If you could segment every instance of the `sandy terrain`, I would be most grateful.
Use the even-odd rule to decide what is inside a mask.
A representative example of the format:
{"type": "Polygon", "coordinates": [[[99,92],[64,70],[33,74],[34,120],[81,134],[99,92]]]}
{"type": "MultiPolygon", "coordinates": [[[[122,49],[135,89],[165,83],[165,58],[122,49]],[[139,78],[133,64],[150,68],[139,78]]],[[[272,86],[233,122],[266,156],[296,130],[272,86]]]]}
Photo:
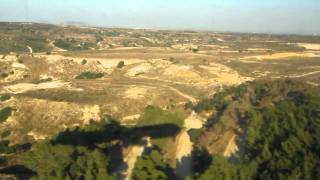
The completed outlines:
{"type": "Polygon", "coordinates": [[[191,129],[200,129],[203,125],[204,121],[194,112],[193,112],[185,119],[185,123],[184,125],[185,129],[181,132],[177,139],[176,158],[179,161],[181,161],[183,157],[191,156],[192,148],[193,143],[192,143],[188,134],[187,131],[191,129]]]}
{"type": "Polygon", "coordinates": [[[14,68],[18,68],[23,69],[27,69],[27,67],[23,64],[15,62],[11,65],[13,69],[14,68]]]}
{"type": "Polygon", "coordinates": [[[124,98],[131,99],[141,99],[145,98],[146,93],[147,95],[147,91],[146,87],[141,87],[133,86],[131,87],[127,90],[126,90],[124,94],[124,98]]]}
{"type": "Polygon", "coordinates": [[[62,60],[66,59],[71,60],[78,63],[79,64],[81,64],[83,60],[85,60],[89,63],[97,63],[101,64],[104,68],[113,68],[117,66],[120,61],[124,61],[125,65],[129,65],[143,62],[146,60],[135,58],[126,58],[122,59],[116,58],[109,59],[111,58],[96,58],[80,57],[66,56],[54,54],[52,55],[44,55],[40,54],[42,55],[36,55],[36,57],[43,58],[43,57],[48,61],[46,62],[53,63],[62,60]]]}
{"type": "Polygon", "coordinates": [[[20,83],[4,87],[4,89],[10,93],[17,94],[23,93],[29,91],[39,90],[44,89],[50,89],[57,88],[66,87],[70,88],[70,83],[66,82],[57,81],[53,81],[51,82],[47,82],[39,84],[25,83],[20,83]]]}
{"type": "Polygon", "coordinates": [[[285,53],[276,53],[269,55],[265,55],[249,56],[241,58],[239,59],[242,60],[255,59],[262,60],[266,59],[264,60],[280,59],[284,59],[292,57],[308,57],[306,58],[315,57],[320,57],[320,55],[318,54],[313,53],[309,52],[300,52],[302,53],[294,52],[287,52],[285,53]]]}
{"type": "Polygon", "coordinates": [[[238,147],[236,143],[236,135],[234,135],[229,141],[227,146],[226,147],[225,152],[224,150],[223,156],[228,157],[232,156],[234,153],[238,151],[238,147]]]}
{"type": "Polygon", "coordinates": [[[42,135],[38,133],[31,131],[26,135],[30,136],[35,140],[42,140],[46,139],[47,136],[46,135],[42,135]]]}
{"type": "Polygon", "coordinates": [[[27,46],[28,49],[30,54],[34,53],[33,52],[33,49],[29,46],[27,46]]]}
{"type": "Polygon", "coordinates": [[[261,52],[262,51],[267,52],[265,51],[269,51],[272,49],[260,48],[249,48],[246,50],[251,51],[256,51],[261,52]]]}
{"type": "Polygon", "coordinates": [[[173,45],[172,48],[175,49],[186,51],[189,51],[193,49],[198,49],[198,46],[197,45],[189,44],[175,44],[177,45],[173,45]]]}
{"type": "Polygon", "coordinates": [[[127,70],[126,76],[133,77],[138,75],[143,74],[159,69],[164,68],[171,64],[171,62],[165,60],[159,59],[151,59],[137,65],[127,70]]]}
{"type": "Polygon", "coordinates": [[[301,47],[303,47],[308,50],[320,50],[320,44],[316,44],[306,43],[298,43],[297,45],[301,47]]]}
{"type": "Polygon", "coordinates": [[[181,179],[183,179],[188,175],[190,175],[186,173],[191,173],[192,171],[192,158],[190,157],[193,149],[193,144],[190,139],[188,132],[188,130],[193,129],[199,129],[203,126],[204,120],[201,118],[193,111],[185,120],[185,125],[184,123],[185,129],[177,136],[176,145],[176,154],[175,154],[177,162],[178,162],[176,172],[177,176],[181,179]]]}
{"type": "Polygon", "coordinates": [[[89,124],[91,120],[92,121],[99,121],[100,119],[99,112],[100,114],[100,109],[98,105],[93,105],[95,106],[84,106],[82,110],[83,113],[82,118],[84,120],[84,124],[89,124]]]}
{"type": "MultiPolygon", "coordinates": [[[[312,71],[314,72],[310,72],[298,75],[288,75],[284,77],[295,78],[299,78],[308,76],[320,73],[320,71],[312,71]]],[[[281,78],[280,76],[279,78],[281,78]]]]}
{"type": "Polygon", "coordinates": [[[154,68],[150,63],[144,63],[140,64],[128,70],[126,74],[127,76],[132,77],[137,76],[137,75],[146,73],[150,71],[154,68]]]}
{"type": "Polygon", "coordinates": [[[218,83],[228,85],[234,85],[242,83],[242,82],[251,80],[252,79],[248,77],[244,77],[240,76],[238,72],[226,66],[216,63],[210,63],[210,66],[208,66],[200,65],[199,67],[206,70],[217,77],[213,79],[218,83]]]}
{"type": "Polygon", "coordinates": [[[26,97],[22,97],[10,102],[10,106],[14,108],[15,110],[12,115],[8,118],[6,122],[0,124],[0,129],[7,129],[13,132],[9,138],[12,143],[20,143],[25,137],[30,136],[36,139],[42,139],[46,137],[54,135],[59,132],[69,127],[78,126],[82,126],[88,123],[89,120],[100,120],[99,113],[100,113],[99,106],[95,105],[87,105],[64,102],[57,102],[48,100],[38,99],[34,99],[26,97]]]}
{"type": "Polygon", "coordinates": [[[134,120],[139,119],[141,115],[139,114],[134,114],[136,115],[132,115],[123,117],[121,122],[131,121],[134,120]]]}
{"type": "Polygon", "coordinates": [[[169,67],[164,70],[163,75],[168,79],[179,81],[190,82],[197,82],[201,80],[201,79],[200,75],[193,71],[192,68],[193,67],[182,65],[170,65],[169,67]]]}
{"type": "Polygon", "coordinates": [[[0,82],[10,82],[23,79],[25,77],[23,76],[27,74],[27,72],[25,70],[21,69],[14,69],[14,74],[9,74],[9,76],[2,80],[0,80],[0,82]]]}
{"type": "Polygon", "coordinates": [[[177,89],[170,86],[164,86],[166,87],[178,94],[183,97],[194,103],[198,102],[197,101],[197,99],[187,94],[182,92],[177,89]]]}
{"type": "Polygon", "coordinates": [[[198,129],[202,128],[202,127],[204,123],[204,119],[200,117],[193,111],[189,116],[189,117],[185,119],[184,125],[187,130],[194,129],[198,129]]]}
{"type": "Polygon", "coordinates": [[[52,41],[49,43],[49,47],[50,46],[54,49],[51,51],[58,52],[62,52],[67,51],[67,50],[60,48],[54,45],[54,41],[52,41]]]}
{"type": "Polygon", "coordinates": [[[134,168],[137,158],[142,155],[142,154],[144,150],[144,146],[137,146],[139,145],[130,147],[128,151],[124,157],[124,162],[126,162],[128,166],[125,180],[130,180],[131,178],[132,171],[134,168]]]}

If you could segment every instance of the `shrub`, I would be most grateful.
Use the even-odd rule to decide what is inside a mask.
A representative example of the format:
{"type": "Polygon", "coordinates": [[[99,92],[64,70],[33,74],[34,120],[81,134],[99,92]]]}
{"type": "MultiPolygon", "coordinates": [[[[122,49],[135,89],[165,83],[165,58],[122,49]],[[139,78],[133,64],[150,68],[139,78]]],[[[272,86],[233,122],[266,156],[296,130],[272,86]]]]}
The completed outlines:
{"type": "Polygon", "coordinates": [[[117,66],[117,68],[123,68],[125,65],[124,61],[120,61],[117,66]]]}
{"type": "Polygon", "coordinates": [[[3,78],[5,78],[9,76],[9,74],[7,73],[2,73],[1,76],[3,78]]]}
{"type": "Polygon", "coordinates": [[[104,73],[87,72],[82,72],[80,75],[76,76],[76,79],[95,79],[100,78],[104,76],[104,73]]]}
{"type": "Polygon", "coordinates": [[[81,63],[83,65],[85,65],[87,62],[86,58],[85,60],[84,58],[81,63]]]}
{"type": "Polygon", "coordinates": [[[1,102],[9,100],[11,97],[9,94],[5,94],[0,96],[0,101],[3,101],[1,102]]]}
{"type": "Polygon", "coordinates": [[[185,110],[189,109],[193,109],[193,107],[194,107],[192,102],[190,101],[189,101],[185,104],[184,108],[185,110]]]}
{"type": "Polygon", "coordinates": [[[10,107],[6,107],[0,110],[0,123],[6,121],[8,117],[12,114],[12,108],[10,107]]]}

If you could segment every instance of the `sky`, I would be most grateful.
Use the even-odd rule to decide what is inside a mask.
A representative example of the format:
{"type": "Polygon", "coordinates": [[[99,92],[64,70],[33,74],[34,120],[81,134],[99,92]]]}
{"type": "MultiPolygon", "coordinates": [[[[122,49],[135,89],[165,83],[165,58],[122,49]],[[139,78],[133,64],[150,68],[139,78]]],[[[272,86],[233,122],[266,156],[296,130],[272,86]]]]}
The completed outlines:
{"type": "Polygon", "coordinates": [[[320,34],[320,0],[0,0],[0,21],[25,22],[42,22],[60,24],[60,23],[75,22],[82,23],[94,26],[115,27],[146,28],[184,30],[203,30],[218,31],[241,32],[269,33],[284,34],[320,34]]]}

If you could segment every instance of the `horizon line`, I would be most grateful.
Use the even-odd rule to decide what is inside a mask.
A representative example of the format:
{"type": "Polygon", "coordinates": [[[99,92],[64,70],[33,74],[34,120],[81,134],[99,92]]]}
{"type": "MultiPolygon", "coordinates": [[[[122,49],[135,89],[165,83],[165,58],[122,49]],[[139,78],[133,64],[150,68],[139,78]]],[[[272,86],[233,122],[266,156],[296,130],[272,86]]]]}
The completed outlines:
{"type": "Polygon", "coordinates": [[[199,29],[178,28],[172,28],[152,27],[139,27],[125,26],[121,26],[109,25],[111,26],[103,25],[97,25],[84,22],[72,21],[59,22],[39,21],[0,21],[0,23],[24,23],[43,24],[59,26],[74,26],[92,28],[123,29],[144,30],[148,30],[169,31],[175,31],[179,32],[188,31],[200,32],[215,33],[220,33],[241,34],[251,34],[270,35],[274,35],[283,36],[287,35],[296,36],[320,36],[320,34],[316,33],[291,33],[263,32],[258,32],[240,31],[220,30],[199,29]]]}

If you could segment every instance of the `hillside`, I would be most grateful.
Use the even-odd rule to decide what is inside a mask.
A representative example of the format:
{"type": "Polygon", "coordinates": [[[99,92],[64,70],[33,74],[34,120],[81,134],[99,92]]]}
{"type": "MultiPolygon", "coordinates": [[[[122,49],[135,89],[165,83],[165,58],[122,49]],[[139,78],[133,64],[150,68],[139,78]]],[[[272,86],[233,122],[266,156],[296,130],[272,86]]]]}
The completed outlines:
{"type": "MultiPolygon", "coordinates": [[[[188,177],[195,179],[315,179],[319,177],[320,147],[320,113],[319,109],[320,105],[319,87],[308,85],[301,81],[289,80],[261,80],[223,89],[212,97],[197,103],[193,108],[200,114],[212,113],[203,127],[198,130],[188,130],[194,142],[194,148],[192,154],[192,170],[188,177]]],[[[98,122],[92,122],[82,128],[71,129],[60,133],[52,139],[33,143],[31,149],[21,149],[24,147],[8,147],[2,144],[2,153],[10,153],[15,152],[15,155],[8,156],[3,160],[12,165],[9,169],[2,169],[2,173],[15,174],[19,177],[26,177],[31,176],[43,179],[54,177],[58,179],[114,179],[126,177],[127,168],[132,168],[132,179],[146,179],[150,178],[163,179],[177,179],[175,167],[169,161],[163,151],[163,144],[159,144],[159,140],[164,138],[177,137],[182,130],[178,114],[162,111],[154,107],[148,107],[145,112],[139,125],[135,127],[128,127],[122,126],[110,117],[106,117],[98,122]],[[129,146],[137,148],[133,151],[140,151],[138,147],[142,147],[141,156],[137,158],[134,167],[126,166],[124,152],[130,150],[129,146]],[[158,120],[151,124],[149,118],[158,120]]]]}
{"type": "Polygon", "coordinates": [[[196,145],[199,152],[195,153],[196,157],[195,167],[199,172],[199,179],[310,179],[316,179],[319,177],[320,157],[319,151],[320,145],[319,133],[320,127],[320,103],[319,88],[308,85],[301,81],[287,80],[279,80],[277,81],[263,81],[250,83],[242,85],[236,88],[230,88],[216,94],[212,99],[202,101],[194,108],[198,111],[212,111],[214,112],[199,136],[196,141],[196,145]],[[205,164],[200,161],[206,156],[210,158],[212,154],[212,161],[205,164]]]}

